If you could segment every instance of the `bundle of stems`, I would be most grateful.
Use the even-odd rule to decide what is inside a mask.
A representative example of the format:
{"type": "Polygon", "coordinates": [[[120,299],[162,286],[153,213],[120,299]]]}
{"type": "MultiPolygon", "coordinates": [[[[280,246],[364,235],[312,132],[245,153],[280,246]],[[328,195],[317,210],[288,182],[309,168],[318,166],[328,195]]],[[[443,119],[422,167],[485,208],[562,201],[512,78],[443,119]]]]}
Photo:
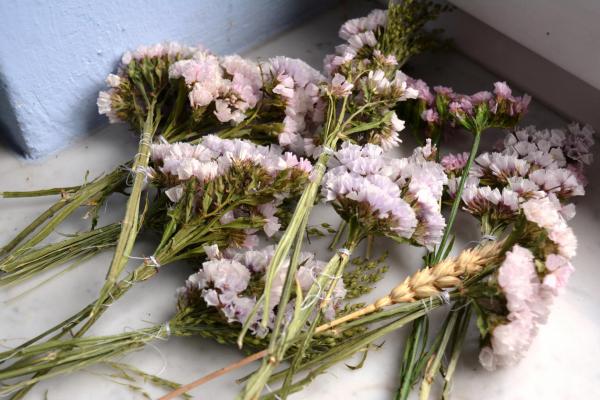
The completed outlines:
{"type": "MultiPolygon", "coordinates": [[[[449,390],[451,378],[460,354],[460,347],[470,320],[470,304],[461,299],[455,310],[450,311],[444,324],[434,340],[430,349],[426,352],[428,337],[428,316],[426,315],[414,321],[411,331],[405,342],[402,359],[399,388],[396,396],[396,400],[404,400],[408,398],[411,390],[419,376],[424,375],[421,387],[421,399],[428,399],[433,378],[440,370],[442,358],[448,345],[452,343],[452,357],[445,378],[445,393],[449,390]]],[[[494,120],[488,116],[489,111],[483,106],[470,116],[456,117],[456,122],[473,135],[472,143],[468,158],[463,170],[453,199],[447,224],[440,244],[435,251],[428,254],[425,259],[428,263],[437,263],[449,255],[453,247],[452,230],[462,199],[462,195],[474,161],[478,153],[481,137],[486,130],[493,128],[509,128],[515,126],[519,119],[494,120]]],[[[515,235],[520,234],[520,230],[516,229],[509,235],[510,239],[493,245],[503,249],[502,255],[516,240],[515,235]]],[[[435,287],[435,272],[426,266],[419,274],[430,279],[434,279],[432,283],[435,287]]],[[[482,234],[484,238],[493,232],[486,230],[490,227],[482,224],[482,234]]]]}
{"type": "MultiPolygon", "coordinates": [[[[108,196],[115,192],[123,190],[128,173],[120,167],[110,173],[77,187],[48,189],[40,191],[24,192],[3,192],[1,197],[10,198],[30,197],[40,195],[52,195],[59,194],[61,198],[40,215],[20,232],[0,250],[0,256],[6,256],[0,262],[0,270],[5,271],[7,265],[14,261],[38,244],[54,231],[58,225],[71,215],[81,206],[92,206],[92,215],[96,214],[108,196]]],[[[92,220],[95,225],[95,216],[92,220]]]]}
{"type": "MultiPolygon", "coordinates": [[[[266,222],[263,216],[241,217],[227,223],[221,222],[224,215],[237,209],[257,206],[269,202],[282,193],[289,193],[292,199],[298,179],[290,179],[287,170],[283,170],[267,182],[258,182],[250,175],[258,172],[251,167],[233,165],[229,173],[205,184],[200,193],[196,189],[196,181],[190,181],[183,197],[168,214],[168,220],[162,228],[163,232],[160,242],[152,256],[145,258],[144,262],[96,300],[71,317],[35,338],[14,349],[20,351],[43,338],[54,333],[53,340],[70,331],[75,338],[81,337],[100,317],[111,304],[125,294],[132,285],[150,278],[156,274],[158,270],[175,261],[201,257],[205,251],[205,245],[215,244],[224,248],[230,245],[239,246],[246,238],[245,230],[262,228],[266,222]],[[79,327],[75,334],[71,332],[75,327],[79,327]]],[[[37,371],[35,380],[49,371],[37,371]]]]}
{"type": "Polygon", "coordinates": [[[103,227],[76,234],[62,241],[49,244],[40,248],[35,248],[23,253],[20,257],[7,260],[3,265],[3,269],[5,273],[0,276],[0,286],[18,283],[28,279],[35,275],[52,267],[61,265],[74,259],[83,260],[92,257],[99,252],[116,245],[120,229],[120,223],[114,223],[103,227]]]}
{"type": "MultiPolygon", "coordinates": [[[[325,370],[336,363],[346,359],[358,352],[363,351],[372,343],[386,335],[425,315],[429,312],[454,300],[467,299],[470,293],[488,273],[501,263],[505,251],[514,243],[515,237],[510,237],[498,243],[486,243],[480,246],[462,251],[458,256],[445,259],[429,268],[427,273],[418,271],[391,290],[389,294],[366,306],[329,322],[319,325],[319,319],[312,320],[309,329],[298,335],[293,342],[295,353],[289,367],[267,378],[268,384],[284,379],[282,388],[273,392],[282,398],[300,389],[325,370]],[[310,341],[324,335],[340,339],[333,348],[308,360],[301,355],[302,351],[309,346],[310,341]],[[385,325],[357,333],[356,329],[373,324],[385,323],[385,325]],[[313,369],[306,377],[294,383],[293,378],[309,369],[313,369]],[[447,299],[441,294],[452,289],[457,289],[447,293],[447,299]],[[352,330],[354,335],[343,335],[352,330]]],[[[258,359],[264,358],[268,364],[271,353],[267,348],[217,372],[202,378],[171,393],[162,399],[167,400],[258,359]]],[[[329,300],[329,296],[323,296],[316,308],[322,310],[329,300]]]]}
{"type": "MultiPolygon", "coordinates": [[[[129,331],[114,335],[84,338],[77,337],[67,340],[55,340],[18,350],[0,353],[0,359],[10,358],[14,359],[18,357],[17,361],[0,371],[0,380],[5,381],[21,377],[27,377],[14,383],[3,385],[0,389],[0,395],[5,395],[58,375],[69,373],[94,365],[142,348],[149,342],[155,340],[165,340],[170,336],[186,336],[197,335],[209,338],[221,338],[226,337],[227,325],[221,323],[209,309],[183,308],[173,318],[166,323],[142,329],[129,331]]],[[[230,337],[235,337],[233,332],[230,337]]]]}

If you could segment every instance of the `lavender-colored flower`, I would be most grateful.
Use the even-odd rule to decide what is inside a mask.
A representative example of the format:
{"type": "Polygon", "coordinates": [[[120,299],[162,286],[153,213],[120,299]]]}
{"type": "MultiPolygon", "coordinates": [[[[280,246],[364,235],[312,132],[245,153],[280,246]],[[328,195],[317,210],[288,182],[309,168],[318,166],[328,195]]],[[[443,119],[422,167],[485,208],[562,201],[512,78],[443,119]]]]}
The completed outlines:
{"type": "Polygon", "coordinates": [[[469,186],[464,189],[462,198],[464,205],[464,209],[468,212],[478,217],[488,216],[493,222],[509,222],[517,216],[519,212],[519,198],[518,194],[507,188],[500,190],[497,188],[493,189],[488,186],[481,187],[469,186]]]}
{"type": "Polygon", "coordinates": [[[389,234],[429,247],[439,242],[445,223],[440,211],[440,203],[443,186],[448,181],[441,165],[426,160],[424,154],[434,150],[418,150],[412,157],[404,159],[390,159],[384,156],[382,147],[369,144],[363,147],[345,142],[333,158],[331,167],[324,177],[322,191],[326,201],[330,201],[343,218],[357,217],[365,230],[389,234]]]}
{"type": "Polygon", "coordinates": [[[466,165],[469,155],[470,154],[466,152],[462,152],[464,153],[451,154],[444,156],[440,161],[446,173],[452,173],[459,174],[466,165]]]}
{"type": "Polygon", "coordinates": [[[529,174],[529,179],[536,184],[543,190],[548,193],[554,193],[561,198],[564,199],[574,196],[581,196],[585,194],[585,191],[580,181],[572,171],[564,168],[556,168],[554,169],[539,169],[529,174]]]}
{"type": "Polygon", "coordinates": [[[591,150],[594,144],[594,129],[589,125],[581,126],[576,123],[568,125],[568,132],[564,144],[564,152],[569,159],[584,165],[590,165],[593,160],[593,154],[591,150]]]}
{"type": "Polygon", "coordinates": [[[508,155],[494,152],[495,153],[484,153],[477,157],[471,170],[471,174],[479,178],[483,181],[490,181],[490,183],[497,183],[504,184],[512,177],[526,177],[530,170],[530,164],[526,161],[512,155],[508,155]]]}

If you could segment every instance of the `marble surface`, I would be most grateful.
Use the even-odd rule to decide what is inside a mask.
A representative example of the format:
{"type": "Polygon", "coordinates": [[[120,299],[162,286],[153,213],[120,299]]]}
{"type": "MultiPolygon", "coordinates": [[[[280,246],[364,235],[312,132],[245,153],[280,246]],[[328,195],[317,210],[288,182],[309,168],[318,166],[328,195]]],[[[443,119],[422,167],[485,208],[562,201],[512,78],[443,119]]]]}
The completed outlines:
{"type": "MultiPolygon", "coordinates": [[[[494,400],[543,398],[547,400],[600,399],[600,371],[597,367],[600,356],[600,275],[597,271],[597,258],[600,253],[600,175],[591,172],[587,196],[577,200],[577,215],[571,223],[580,241],[579,251],[574,263],[577,269],[566,291],[556,302],[548,323],[541,330],[526,359],[514,368],[488,373],[477,363],[477,332],[472,326],[456,376],[453,392],[455,400],[474,400],[482,398],[494,400]]],[[[93,299],[101,286],[111,254],[105,253],[33,290],[28,290],[62,269],[56,269],[26,284],[0,289],[0,346],[10,348],[69,316],[93,299]]],[[[37,163],[26,162],[7,149],[0,148],[0,189],[22,190],[78,184],[88,169],[92,176],[108,170],[131,157],[136,147],[135,137],[121,126],[111,126],[58,154],[37,163]]],[[[364,369],[353,371],[340,364],[321,376],[306,390],[292,397],[296,399],[329,399],[335,397],[354,399],[390,399],[396,387],[402,340],[407,331],[398,331],[386,337],[384,347],[370,352],[364,369]]],[[[185,383],[239,359],[241,354],[235,349],[197,338],[169,338],[123,358],[149,372],[185,383]]],[[[166,321],[174,310],[174,291],[193,269],[188,264],[174,264],[154,278],[133,288],[124,298],[117,302],[93,328],[89,334],[107,334],[166,321]]],[[[348,10],[336,9],[248,53],[258,59],[280,54],[303,58],[318,68],[323,55],[337,43],[336,28],[348,15],[348,10]]],[[[90,368],[85,371],[53,379],[37,385],[27,399],[139,399],[141,395],[111,381],[102,368],[90,368]]],[[[458,54],[449,53],[418,58],[406,70],[435,84],[453,85],[458,91],[486,90],[497,78],[458,54]]],[[[51,198],[32,199],[0,199],[0,243],[4,243],[55,199],[51,198]]],[[[405,276],[420,266],[421,250],[380,240],[377,247],[388,249],[390,270],[369,298],[384,294],[405,276]]],[[[232,382],[252,370],[247,368],[192,391],[195,398],[233,398],[239,387],[232,382]]],[[[561,117],[535,102],[524,123],[547,127],[562,126],[565,122],[561,117]]],[[[112,196],[101,216],[104,224],[118,220],[122,215],[124,197],[112,196]]],[[[475,239],[475,225],[469,217],[458,221],[460,242],[458,248],[475,239]]],[[[80,214],[59,227],[58,233],[70,233],[85,229],[88,223],[80,214]]],[[[153,238],[142,237],[133,252],[134,256],[148,255],[152,250],[153,238]]],[[[335,224],[336,218],[329,210],[318,208],[313,216],[313,222],[326,220],[335,224]]],[[[486,146],[500,139],[500,133],[491,133],[485,138],[486,146]]],[[[350,14],[366,10],[367,6],[358,5],[350,14]]],[[[322,250],[324,244],[316,242],[311,247],[322,250]]],[[[153,397],[161,394],[156,389],[148,388],[153,397]]],[[[432,320],[439,323],[440,315],[433,314],[432,320]]]]}

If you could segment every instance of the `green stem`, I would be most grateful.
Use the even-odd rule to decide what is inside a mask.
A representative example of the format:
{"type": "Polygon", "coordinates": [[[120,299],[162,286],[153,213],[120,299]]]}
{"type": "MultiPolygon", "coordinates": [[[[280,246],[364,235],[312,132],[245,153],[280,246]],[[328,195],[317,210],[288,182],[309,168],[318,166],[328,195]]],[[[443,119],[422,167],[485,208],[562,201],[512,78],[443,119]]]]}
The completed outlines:
{"type": "MultiPolygon", "coordinates": [[[[314,310],[310,302],[321,297],[323,292],[327,294],[325,300],[321,303],[321,307],[325,306],[330,296],[334,286],[338,278],[330,279],[331,276],[339,277],[349,260],[349,254],[336,253],[329,261],[311,287],[301,303],[297,304],[294,314],[285,331],[280,335],[273,335],[268,354],[263,360],[260,368],[251,376],[239,397],[245,400],[255,399],[260,395],[272,375],[274,370],[290,348],[297,340],[314,310]]],[[[359,243],[362,237],[359,230],[351,227],[348,240],[346,244],[347,249],[352,252],[359,243]]],[[[301,354],[312,338],[310,329],[299,350],[301,354]]],[[[313,323],[311,327],[313,334],[317,324],[313,323]]],[[[297,366],[298,359],[293,365],[297,366]]],[[[284,308],[280,302],[280,307],[284,308]]]]}
{"type": "Polygon", "coordinates": [[[439,370],[448,344],[454,330],[454,327],[457,321],[458,315],[458,311],[450,311],[441,340],[434,354],[429,359],[422,382],[419,400],[428,400],[429,398],[431,388],[433,381],[439,370]]]}
{"type": "Polygon", "coordinates": [[[57,226],[81,206],[92,201],[96,198],[104,193],[113,191],[123,180],[125,175],[122,170],[117,169],[111,173],[82,186],[77,192],[68,195],[54,204],[34,220],[6,245],[0,250],[0,255],[5,254],[11,251],[11,253],[3,262],[8,262],[17,258],[23,253],[39,243],[54,231],[57,226]],[[37,231],[32,237],[25,241],[26,238],[37,230],[37,231]]]}
{"type": "MultiPolygon", "coordinates": [[[[139,144],[138,151],[131,169],[135,175],[134,181],[128,198],[125,215],[121,224],[121,230],[116,249],[108,272],[106,281],[101,291],[101,295],[108,293],[112,290],[128,261],[139,230],[138,228],[140,209],[140,202],[146,176],[145,175],[144,168],[148,166],[150,156],[152,140],[156,131],[157,121],[155,121],[155,102],[154,100],[148,108],[148,112],[139,144]]],[[[92,314],[96,313],[101,305],[99,304],[93,308],[92,314]]]]}
{"type": "Polygon", "coordinates": [[[81,189],[82,186],[73,186],[69,187],[53,188],[46,189],[27,191],[8,191],[0,192],[0,198],[18,198],[37,197],[55,195],[67,194],[74,193],[81,189]]]}
{"type": "Polygon", "coordinates": [[[405,346],[402,367],[400,376],[401,378],[401,384],[396,394],[395,400],[403,400],[407,399],[412,387],[413,377],[416,364],[419,357],[419,349],[423,350],[425,348],[427,341],[427,333],[426,325],[429,323],[425,316],[414,321],[412,329],[409,337],[406,341],[405,346]]]}
{"type": "Polygon", "coordinates": [[[463,344],[470,321],[471,317],[472,307],[468,305],[461,309],[460,312],[458,327],[453,340],[451,351],[451,357],[447,367],[444,379],[444,386],[442,396],[442,400],[450,400],[450,395],[452,387],[452,381],[454,373],[455,372],[462,349],[463,344]]]}
{"type": "MultiPolygon", "coordinates": [[[[269,319],[268,315],[270,308],[270,290],[277,270],[283,261],[288,255],[291,247],[294,242],[303,221],[313,208],[320,186],[322,180],[326,170],[326,165],[330,156],[327,152],[323,152],[315,165],[312,178],[299,200],[291,219],[285,232],[277,245],[275,252],[269,264],[265,278],[265,290],[261,300],[257,302],[254,312],[263,306],[263,314],[262,323],[265,329],[269,319]]],[[[244,326],[240,335],[240,342],[242,341],[248,328],[250,320],[244,326]]],[[[326,146],[333,147],[337,141],[337,137],[326,144],[326,146]]]]}
{"type": "Polygon", "coordinates": [[[339,241],[341,236],[345,230],[347,225],[347,223],[345,220],[341,220],[335,235],[334,236],[329,246],[328,245],[329,250],[334,250],[336,245],[339,241]]]}
{"type": "Polygon", "coordinates": [[[463,171],[455,196],[448,221],[434,261],[435,262],[439,262],[444,251],[447,241],[451,232],[461,201],[462,194],[474,160],[477,154],[480,142],[481,135],[481,131],[476,131],[474,134],[474,138],[467,163],[463,171]]]}
{"type": "Polygon", "coordinates": [[[59,242],[49,244],[38,249],[34,249],[24,253],[19,257],[0,264],[0,269],[4,270],[7,274],[0,276],[0,286],[8,284],[18,283],[50,268],[54,266],[61,265],[76,258],[84,258],[101,250],[115,245],[120,228],[120,224],[116,223],[104,227],[95,229],[91,231],[80,233],[72,237],[59,242]]]}

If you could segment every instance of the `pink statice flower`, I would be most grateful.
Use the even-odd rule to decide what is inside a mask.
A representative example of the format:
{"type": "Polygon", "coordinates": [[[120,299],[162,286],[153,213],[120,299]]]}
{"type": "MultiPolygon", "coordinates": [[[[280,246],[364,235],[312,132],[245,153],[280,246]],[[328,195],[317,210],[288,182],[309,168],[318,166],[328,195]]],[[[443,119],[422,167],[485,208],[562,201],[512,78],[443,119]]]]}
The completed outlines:
{"type": "Polygon", "coordinates": [[[553,202],[547,197],[531,199],[522,204],[522,209],[527,220],[535,224],[546,231],[550,240],[558,247],[558,254],[570,259],[575,256],[577,247],[577,240],[572,230],[568,225],[553,202]]]}
{"type": "Polygon", "coordinates": [[[571,275],[575,270],[568,258],[557,254],[551,254],[546,257],[545,266],[548,271],[543,280],[543,287],[548,289],[555,295],[565,288],[571,275]]]}
{"type": "Polygon", "coordinates": [[[463,152],[464,153],[450,154],[445,156],[441,159],[441,163],[447,173],[459,173],[466,165],[469,157],[469,153],[463,152]]]}
{"type": "MultiPolygon", "coordinates": [[[[314,132],[324,119],[324,112],[325,104],[320,95],[319,85],[326,80],[320,73],[301,60],[284,57],[274,57],[262,66],[263,78],[267,85],[273,87],[272,91],[275,96],[279,96],[281,101],[285,106],[282,131],[278,133],[279,144],[299,154],[307,153],[305,143],[305,138],[313,138],[314,132]]],[[[343,90],[349,90],[349,86],[345,85],[343,90]]]]}
{"type": "Polygon", "coordinates": [[[506,300],[506,306],[509,312],[506,323],[502,323],[493,329],[489,347],[484,347],[480,354],[480,361],[485,369],[492,370],[501,367],[514,365],[524,357],[537,333],[538,325],[546,320],[549,310],[549,300],[543,293],[541,283],[536,271],[533,254],[527,249],[515,244],[512,249],[506,253],[506,257],[499,269],[497,280],[506,300]]]}
{"type": "Polygon", "coordinates": [[[349,83],[343,75],[336,73],[331,81],[330,88],[331,93],[335,96],[343,97],[351,94],[352,89],[354,86],[353,84],[349,83]]]}

